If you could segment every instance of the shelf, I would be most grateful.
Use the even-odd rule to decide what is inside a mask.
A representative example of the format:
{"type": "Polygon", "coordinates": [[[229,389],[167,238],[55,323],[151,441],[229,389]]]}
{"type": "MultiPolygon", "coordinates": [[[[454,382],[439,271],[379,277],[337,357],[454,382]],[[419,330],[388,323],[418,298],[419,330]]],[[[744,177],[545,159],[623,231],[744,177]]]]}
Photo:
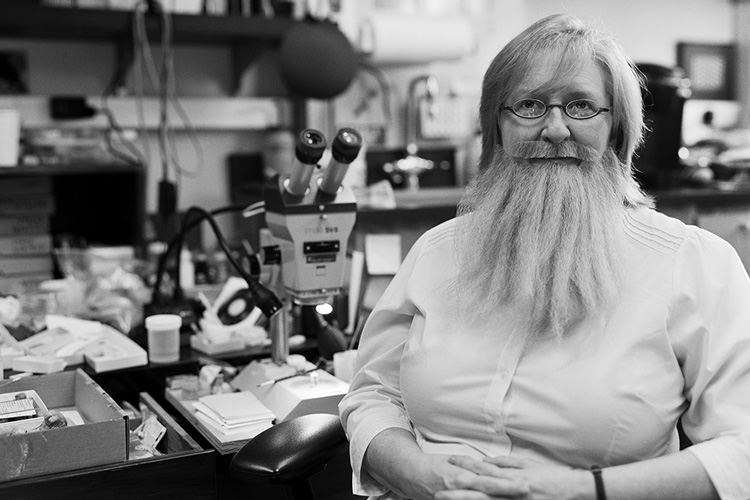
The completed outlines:
{"type": "Polygon", "coordinates": [[[22,166],[6,168],[0,168],[0,177],[29,176],[81,175],[103,174],[124,173],[143,173],[142,167],[132,165],[122,162],[113,162],[104,164],[93,162],[77,162],[73,164],[44,165],[32,166],[22,166]]]}
{"type": "Polygon", "coordinates": [[[709,207],[732,205],[750,204],[750,190],[746,187],[735,189],[721,189],[709,187],[702,188],[679,188],[649,192],[654,196],[657,206],[694,204],[709,207]]]}
{"type": "MultiPolygon", "coordinates": [[[[288,101],[282,98],[264,97],[179,97],[178,101],[183,112],[191,119],[187,124],[172,103],[168,109],[171,128],[175,130],[263,130],[288,124],[291,120],[291,111],[288,101]]],[[[22,125],[24,129],[39,129],[52,127],[63,129],[73,128],[108,129],[110,125],[102,114],[92,118],[72,120],[52,120],[49,115],[49,96],[28,96],[0,96],[0,108],[5,107],[19,109],[23,118],[22,125]]],[[[159,100],[154,97],[145,97],[141,100],[133,97],[112,97],[107,100],[107,106],[117,119],[119,127],[140,129],[142,124],[147,130],[156,130],[159,125],[159,100]],[[143,125],[138,110],[142,110],[143,125]]],[[[87,96],[87,103],[96,108],[102,108],[102,98],[97,96],[87,96]]]]}
{"type": "MultiPolygon", "coordinates": [[[[128,11],[53,7],[41,5],[32,0],[3,0],[3,14],[0,18],[0,36],[4,38],[25,38],[112,41],[130,37],[132,32],[132,13],[128,11]]],[[[220,16],[173,14],[173,40],[177,43],[211,43],[220,44],[257,41],[279,41],[288,28],[298,22],[290,19],[260,18],[247,18],[236,16],[220,16]]],[[[159,22],[157,16],[148,16],[147,21],[147,29],[150,35],[158,33],[159,22]]]]}

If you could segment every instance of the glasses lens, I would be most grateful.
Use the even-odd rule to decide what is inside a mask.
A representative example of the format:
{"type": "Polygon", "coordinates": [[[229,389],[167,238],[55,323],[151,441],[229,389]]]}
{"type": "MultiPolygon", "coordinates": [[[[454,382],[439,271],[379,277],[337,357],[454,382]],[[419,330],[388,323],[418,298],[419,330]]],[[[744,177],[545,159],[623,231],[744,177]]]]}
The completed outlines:
{"type": "Polygon", "coordinates": [[[515,102],[512,108],[514,113],[525,118],[536,118],[544,115],[547,106],[541,101],[534,99],[523,99],[515,102]]]}
{"type": "Polygon", "coordinates": [[[589,118],[594,116],[599,113],[599,108],[593,101],[585,99],[577,99],[579,100],[574,100],[568,103],[565,108],[566,114],[572,118],[581,119],[589,118]]]}

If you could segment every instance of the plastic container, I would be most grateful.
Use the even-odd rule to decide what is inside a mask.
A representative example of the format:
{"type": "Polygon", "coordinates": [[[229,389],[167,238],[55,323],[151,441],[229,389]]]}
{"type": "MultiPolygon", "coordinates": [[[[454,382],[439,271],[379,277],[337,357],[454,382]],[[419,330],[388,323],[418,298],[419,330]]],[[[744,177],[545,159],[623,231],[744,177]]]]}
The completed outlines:
{"type": "Polygon", "coordinates": [[[182,323],[182,319],[179,315],[171,314],[159,314],[150,316],[145,319],[145,325],[147,332],[147,340],[149,361],[153,363],[167,363],[179,361],[179,351],[180,341],[179,334],[182,323]]]}

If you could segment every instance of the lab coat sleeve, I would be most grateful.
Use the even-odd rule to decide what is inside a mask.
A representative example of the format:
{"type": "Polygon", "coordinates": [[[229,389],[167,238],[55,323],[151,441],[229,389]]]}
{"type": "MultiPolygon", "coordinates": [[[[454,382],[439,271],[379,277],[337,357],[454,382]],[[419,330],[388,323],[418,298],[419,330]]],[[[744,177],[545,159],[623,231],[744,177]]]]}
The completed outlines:
{"type": "Polygon", "coordinates": [[[684,431],[694,444],[689,449],[701,462],[722,500],[750,499],[750,280],[736,252],[728,243],[702,230],[697,230],[682,244],[674,277],[675,300],[669,326],[675,351],[681,364],[685,380],[685,394],[690,404],[682,419],[684,431]]]}
{"type": "Polygon", "coordinates": [[[360,495],[381,495],[388,492],[362,468],[363,456],[371,440],[379,433],[388,428],[402,428],[414,434],[403,404],[400,389],[400,363],[403,350],[416,309],[409,297],[412,285],[411,276],[423,245],[421,238],[415,243],[396,274],[371,313],[366,323],[359,346],[355,368],[349,391],[339,404],[339,413],[350,443],[350,457],[353,473],[353,493],[360,495]]]}

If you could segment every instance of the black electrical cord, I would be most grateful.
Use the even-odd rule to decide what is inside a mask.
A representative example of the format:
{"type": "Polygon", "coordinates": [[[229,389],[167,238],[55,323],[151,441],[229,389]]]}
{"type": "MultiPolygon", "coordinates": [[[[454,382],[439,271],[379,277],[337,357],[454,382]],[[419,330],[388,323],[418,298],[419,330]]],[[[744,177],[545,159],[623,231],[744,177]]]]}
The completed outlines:
{"type": "MultiPolygon", "coordinates": [[[[203,216],[189,223],[183,223],[179,232],[170,240],[166,249],[161,255],[157,265],[156,278],[153,289],[153,300],[158,303],[162,301],[160,290],[163,276],[166,270],[166,264],[170,256],[174,253],[176,248],[180,253],[184,239],[187,233],[203,221],[203,216]]],[[[230,205],[212,210],[210,215],[219,215],[225,213],[236,212],[240,212],[246,208],[244,205],[230,205]]],[[[182,296],[182,291],[178,279],[175,285],[175,299],[182,296]]],[[[179,258],[177,258],[177,265],[179,265],[179,258]]],[[[175,271],[179,273],[179,267],[175,271]]]]}
{"type": "MultiPolygon", "coordinates": [[[[175,247],[181,249],[185,233],[191,228],[204,220],[208,222],[212,229],[222,250],[226,255],[228,260],[247,284],[256,304],[266,317],[271,317],[284,306],[275,293],[250,275],[233,256],[232,252],[214,218],[215,214],[200,207],[193,206],[188,209],[183,218],[183,226],[180,231],[170,243],[160,260],[157,278],[158,283],[164,269],[165,263],[170,253],[175,247]],[[202,217],[192,222],[188,222],[192,213],[197,213],[202,217]]],[[[236,209],[236,207],[227,207],[215,210],[216,214],[236,209]]],[[[177,268],[178,284],[179,282],[179,258],[177,268]]],[[[155,293],[158,297],[158,284],[155,293]]]]}

